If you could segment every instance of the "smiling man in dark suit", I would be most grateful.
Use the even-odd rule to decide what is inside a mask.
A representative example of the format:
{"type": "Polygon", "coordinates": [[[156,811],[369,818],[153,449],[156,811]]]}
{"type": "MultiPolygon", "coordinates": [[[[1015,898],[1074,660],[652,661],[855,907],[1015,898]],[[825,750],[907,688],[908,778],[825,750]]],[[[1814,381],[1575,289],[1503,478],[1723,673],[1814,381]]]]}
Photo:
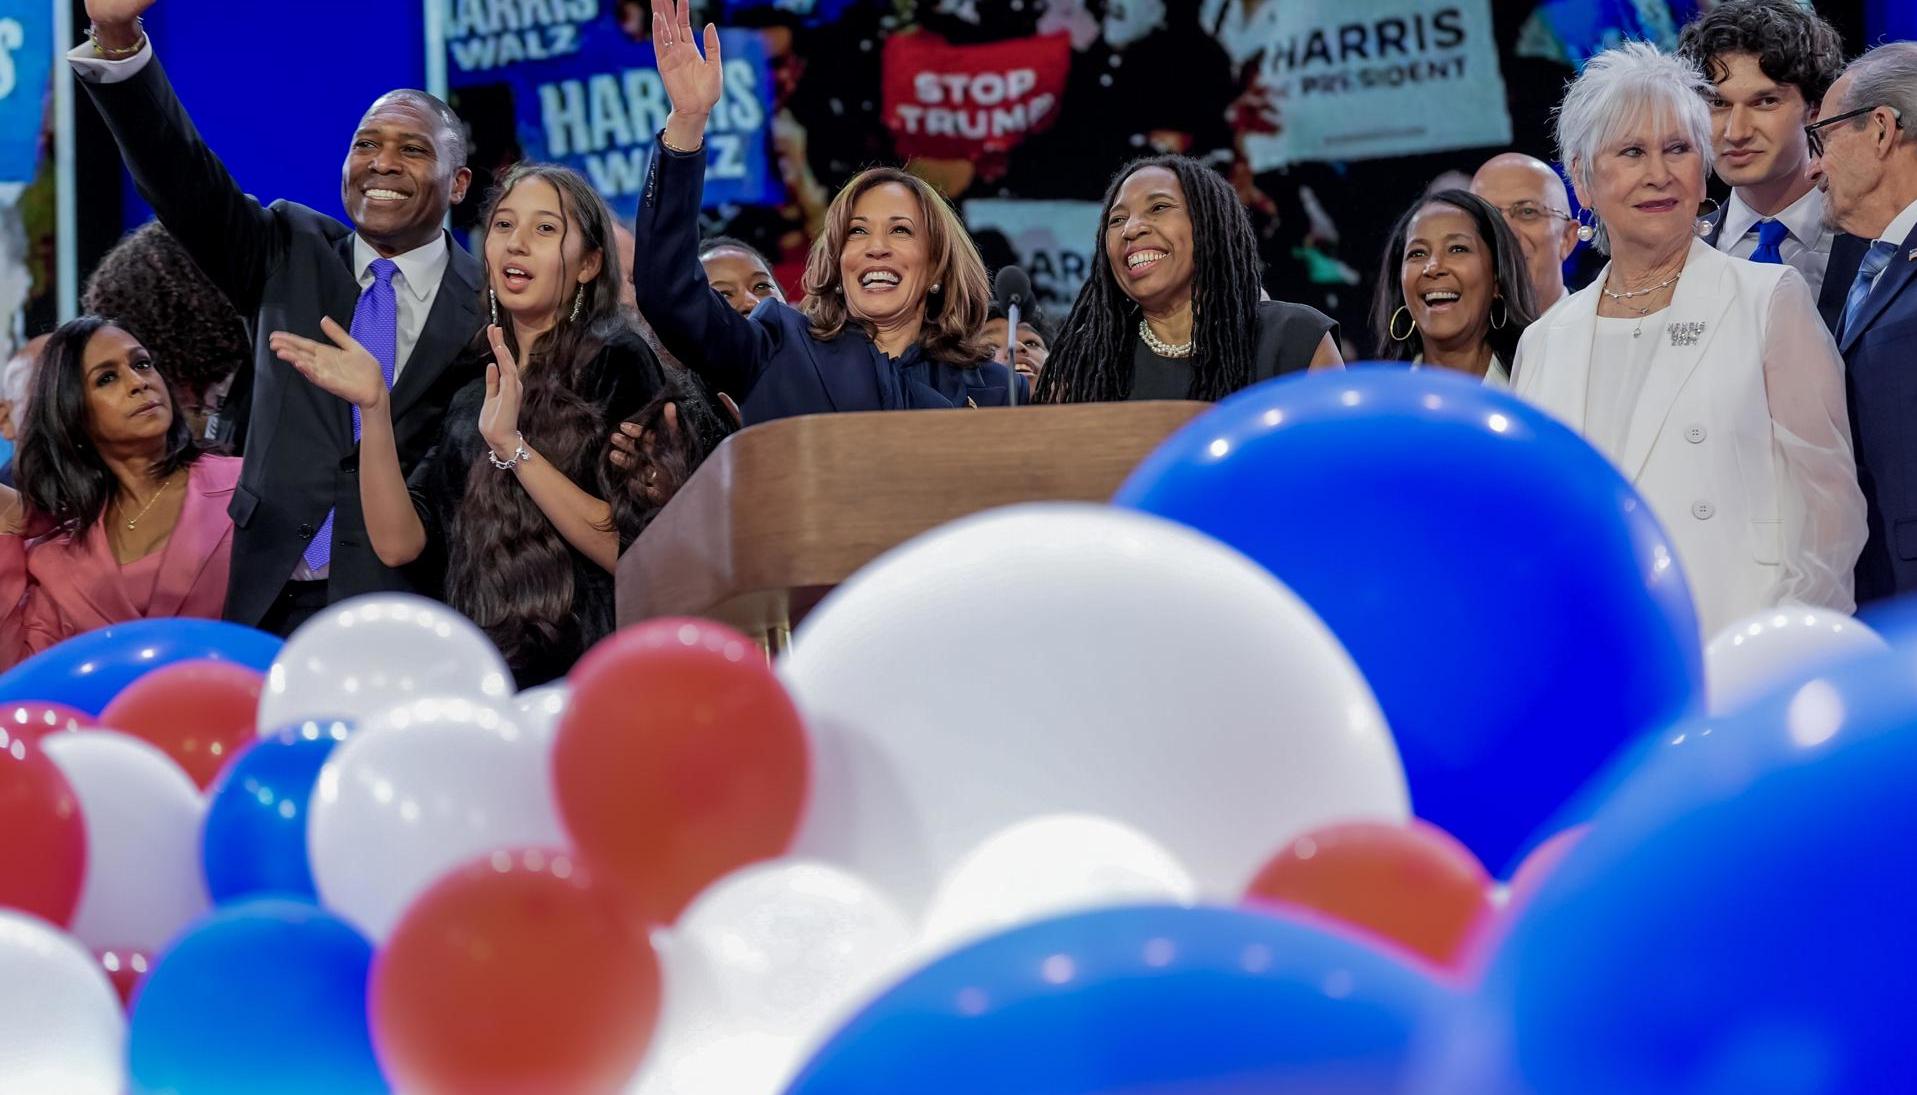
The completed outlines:
{"type": "Polygon", "coordinates": [[[203,141],[169,84],[138,19],[154,0],[88,0],[89,36],[68,58],[110,129],[137,186],[163,223],[245,316],[253,317],[256,342],[244,469],[230,510],[236,526],[226,618],[285,635],[329,603],[369,592],[412,589],[438,597],[440,580],[429,568],[407,573],[381,565],[364,530],[357,479],[357,421],[347,403],[308,384],[267,348],[267,335],[282,330],[318,339],[323,315],[347,326],[387,365],[400,458],[407,471],[438,438],[447,400],[467,378],[453,361],[480,328],[481,267],[442,228],[449,207],[462,198],[470,182],[463,131],[447,105],[423,91],[397,90],[379,97],[359,120],[342,167],[341,200],[352,225],[284,200],[265,206],[246,195],[203,141]]]}
{"type": "Polygon", "coordinates": [[[1855,589],[1858,604],[1917,591],[1917,434],[1911,427],[1917,420],[1917,131],[1917,43],[1899,42],[1877,47],[1853,62],[1824,98],[1818,121],[1809,127],[1812,172],[1826,195],[1829,219],[1839,228],[1871,242],[1849,286],[1835,336],[1844,359],[1857,466],[1868,509],[1868,539],[1857,566],[1855,589]]]}

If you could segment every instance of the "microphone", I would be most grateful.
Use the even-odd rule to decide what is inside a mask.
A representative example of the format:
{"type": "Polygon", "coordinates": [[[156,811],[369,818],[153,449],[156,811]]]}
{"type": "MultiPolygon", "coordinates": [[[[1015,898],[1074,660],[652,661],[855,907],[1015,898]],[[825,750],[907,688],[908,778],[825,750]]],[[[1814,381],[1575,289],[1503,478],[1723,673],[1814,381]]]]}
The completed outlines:
{"type": "Polygon", "coordinates": [[[1021,306],[1032,298],[1032,286],[1029,276],[1017,265],[1000,268],[994,280],[994,299],[1006,312],[1008,367],[1013,372],[1008,387],[1007,406],[1016,406],[1018,401],[1016,359],[1019,342],[1018,331],[1021,320],[1021,306]]]}

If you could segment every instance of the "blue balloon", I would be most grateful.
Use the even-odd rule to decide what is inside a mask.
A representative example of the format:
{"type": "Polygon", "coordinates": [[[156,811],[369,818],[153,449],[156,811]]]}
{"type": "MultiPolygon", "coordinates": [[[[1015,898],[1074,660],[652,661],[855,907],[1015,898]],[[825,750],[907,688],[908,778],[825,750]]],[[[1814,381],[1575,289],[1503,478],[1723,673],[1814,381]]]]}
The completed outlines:
{"type": "Polygon", "coordinates": [[[367,989],[374,948],[349,924],[310,904],[273,897],[223,907],[197,922],[163,954],[134,996],[128,1039],[129,1066],[134,1087],[142,1091],[224,1095],[381,1092],[388,1090],[375,1058],[367,1013],[367,989]]]}
{"type": "Polygon", "coordinates": [[[325,760],[351,729],[348,723],[310,721],[259,739],[230,762],[212,789],[202,832],[202,864],[210,896],[217,903],[272,894],[319,902],[307,853],[308,800],[325,760]]]}
{"type": "Polygon", "coordinates": [[[283,641],[268,633],[224,621],[180,617],[131,620],[77,635],[26,660],[0,676],[0,702],[35,700],[57,702],[97,716],[125,686],[152,670],[181,661],[209,659],[229,661],[263,673],[270,669],[283,641]]]}
{"type": "Polygon", "coordinates": [[[1910,1032],[1910,973],[1917,968],[1917,876],[1908,869],[1917,823],[1917,649],[1907,646],[1840,666],[1729,716],[1692,721],[1669,730],[1595,814],[1592,829],[1521,910],[1462,1023],[1441,1041],[1452,1050],[1432,1066],[1425,1092],[1634,1093],[1638,1095],[1803,1095],[1910,1090],[1917,1084],[1917,1040],[1910,1032]]]}
{"type": "Polygon", "coordinates": [[[1627,741],[1664,728],[1696,707],[1702,691],[1702,661],[1695,613],[1673,549],[1646,504],[1605,458],[1566,427],[1517,399],[1444,371],[1362,367],[1267,382],[1233,396],[1174,435],[1136,469],[1114,501],[1187,524],[1229,544],[1265,566],[1312,607],[1344,644],[1377,696],[1401,752],[1415,813],[1456,835],[1495,871],[1511,868],[1543,824],[1627,741]]]}
{"type": "Polygon", "coordinates": [[[790,1088],[787,1095],[823,1095],[976,1093],[1050,1095],[1119,1091],[1174,1091],[1292,1093],[1396,1091],[1418,1025],[1450,1002],[1450,996],[1422,974],[1360,944],[1278,916],[1218,908],[1137,907],[1093,911],[1020,927],[949,954],[905,980],[866,1008],[825,1045],[790,1088]]]}

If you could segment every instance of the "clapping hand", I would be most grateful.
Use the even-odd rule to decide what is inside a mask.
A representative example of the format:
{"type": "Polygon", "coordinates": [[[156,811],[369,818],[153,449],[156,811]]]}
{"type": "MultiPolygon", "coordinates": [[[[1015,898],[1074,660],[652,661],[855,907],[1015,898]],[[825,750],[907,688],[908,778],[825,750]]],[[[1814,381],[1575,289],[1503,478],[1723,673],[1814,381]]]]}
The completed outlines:
{"type": "Polygon", "coordinates": [[[331,341],[331,345],[283,331],[273,332],[269,337],[269,346],[280,359],[291,365],[314,385],[363,409],[371,408],[386,399],[387,388],[379,361],[331,317],[322,317],[321,330],[331,341]]]}
{"type": "Polygon", "coordinates": [[[487,368],[485,396],[478,422],[481,437],[495,453],[511,453],[521,445],[518,423],[523,388],[520,370],[499,325],[488,325],[487,335],[495,356],[495,362],[487,368]]]}

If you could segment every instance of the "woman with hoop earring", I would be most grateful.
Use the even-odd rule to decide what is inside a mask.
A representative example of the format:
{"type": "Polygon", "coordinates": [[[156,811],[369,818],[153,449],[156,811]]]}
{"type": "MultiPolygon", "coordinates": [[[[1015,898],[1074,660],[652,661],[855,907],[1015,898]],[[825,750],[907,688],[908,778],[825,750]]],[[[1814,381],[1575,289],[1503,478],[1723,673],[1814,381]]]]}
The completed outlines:
{"type": "Polygon", "coordinates": [[[1519,338],[1536,317],[1533,292],[1521,247],[1498,211],[1484,200],[1462,189],[1447,189],[1422,198],[1399,218],[1384,254],[1374,302],[1373,319],[1381,359],[1445,367],[1480,378],[1488,385],[1507,388],[1519,338]]]}

